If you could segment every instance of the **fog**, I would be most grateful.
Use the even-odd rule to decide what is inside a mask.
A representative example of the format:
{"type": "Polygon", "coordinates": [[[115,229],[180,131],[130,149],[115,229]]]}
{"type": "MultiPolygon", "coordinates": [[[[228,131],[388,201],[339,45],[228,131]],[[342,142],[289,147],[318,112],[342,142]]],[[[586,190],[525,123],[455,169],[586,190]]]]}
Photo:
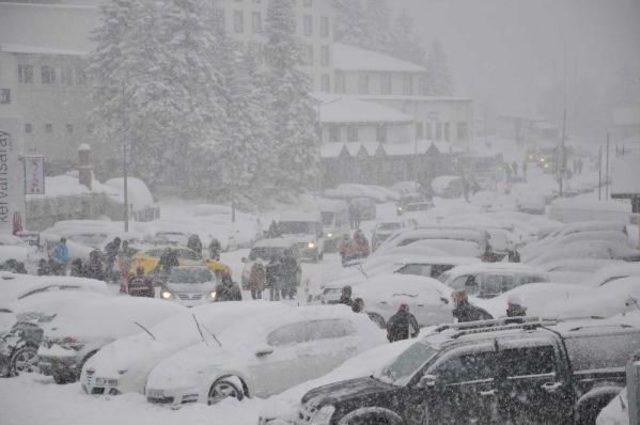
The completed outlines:
{"type": "MultiPolygon", "coordinates": [[[[436,38],[441,40],[448,54],[457,94],[474,98],[476,106],[476,116],[512,113],[550,115],[541,104],[546,92],[564,86],[565,70],[567,85],[568,130],[589,137],[602,138],[603,127],[611,106],[640,98],[640,4],[639,0],[616,0],[612,1],[590,0],[485,0],[403,0],[392,3],[398,8],[409,11],[426,41],[436,38]],[[606,90],[614,86],[622,69],[632,76],[622,90],[606,90]],[[586,95],[585,88],[590,89],[590,96],[586,95]],[[600,128],[601,134],[592,134],[600,128]]],[[[560,120],[562,105],[556,105],[556,114],[545,118],[560,120]]],[[[560,103],[563,97],[559,94],[553,103],[560,103]]]]}

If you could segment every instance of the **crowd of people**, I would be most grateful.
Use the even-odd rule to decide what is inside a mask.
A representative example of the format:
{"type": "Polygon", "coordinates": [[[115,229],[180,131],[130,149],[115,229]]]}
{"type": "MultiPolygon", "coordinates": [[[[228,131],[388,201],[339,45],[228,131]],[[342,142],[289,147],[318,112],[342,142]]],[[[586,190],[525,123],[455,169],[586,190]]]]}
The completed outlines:
{"type": "Polygon", "coordinates": [[[288,248],[281,257],[276,256],[272,256],[269,262],[264,266],[260,261],[253,264],[250,271],[249,284],[252,299],[262,299],[264,290],[269,290],[269,300],[274,301],[282,299],[293,299],[297,296],[297,291],[300,281],[300,266],[293,252],[288,248]]]}
{"type": "Polygon", "coordinates": [[[359,260],[368,257],[370,254],[370,247],[369,242],[361,229],[357,229],[351,238],[348,234],[344,235],[339,247],[339,252],[341,259],[343,265],[355,260],[359,260]]]}

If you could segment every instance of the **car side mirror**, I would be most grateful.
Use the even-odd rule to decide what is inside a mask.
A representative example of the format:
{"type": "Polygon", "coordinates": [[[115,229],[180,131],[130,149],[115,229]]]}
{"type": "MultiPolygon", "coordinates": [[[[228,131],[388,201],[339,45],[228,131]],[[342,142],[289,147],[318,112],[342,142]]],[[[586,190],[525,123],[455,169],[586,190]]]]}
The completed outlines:
{"type": "Polygon", "coordinates": [[[268,356],[274,352],[273,348],[269,346],[262,346],[257,349],[255,353],[256,357],[260,358],[268,356]]]}
{"type": "Polygon", "coordinates": [[[436,375],[426,374],[424,375],[423,375],[418,384],[418,388],[425,389],[427,389],[435,387],[438,381],[438,377],[436,375]]]}

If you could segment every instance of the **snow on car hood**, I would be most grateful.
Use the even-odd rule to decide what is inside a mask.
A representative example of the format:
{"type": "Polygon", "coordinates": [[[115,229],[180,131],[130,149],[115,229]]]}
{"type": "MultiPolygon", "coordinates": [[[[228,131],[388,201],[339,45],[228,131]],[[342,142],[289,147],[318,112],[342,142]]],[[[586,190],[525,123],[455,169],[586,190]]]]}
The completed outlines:
{"type": "Polygon", "coordinates": [[[94,292],[106,295],[111,293],[105,283],[97,280],[82,278],[62,276],[35,276],[31,275],[15,274],[3,271],[0,275],[0,305],[4,306],[8,306],[22,298],[27,299],[31,296],[25,296],[32,292],[52,292],[59,291],[58,287],[76,291],[85,291],[94,292]]]}
{"type": "Polygon", "coordinates": [[[451,289],[435,279],[420,276],[397,274],[380,274],[369,279],[354,288],[354,297],[362,297],[365,301],[365,305],[380,302],[386,302],[395,306],[404,303],[415,303],[441,305],[443,303],[442,298],[449,299],[451,293],[451,289]]]}

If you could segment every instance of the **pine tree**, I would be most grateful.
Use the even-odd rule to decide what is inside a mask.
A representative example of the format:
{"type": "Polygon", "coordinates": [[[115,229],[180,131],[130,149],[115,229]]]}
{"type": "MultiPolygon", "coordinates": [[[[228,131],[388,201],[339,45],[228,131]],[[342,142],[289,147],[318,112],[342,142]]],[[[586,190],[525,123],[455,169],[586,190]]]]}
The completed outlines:
{"type": "Polygon", "coordinates": [[[366,35],[368,42],[368,49],[383,52],[388,52],[392,49],[391,42],[391,19],[392,15],[391,10],[386,0],[364,0],[364,10],[367,27],[366,35]]]}
{"type": "Polygon", "coordinates": [[[437,39],[433,41],[426,63],[427,76],[426,91],[426,95],[439,96],[451,96],[453,93],[453,88],[452,77],[448,67],[447,58],[445,53],[439,40],[437,39]]]}
{"type": "Polygon", "coordinates": [[[315,183],[319,154],[319,139],[316,124],[316,115],[312,98],[309,93],[311,85],[308,76],[299,69],[303,61],[301,46],[295,35],[295,19],[292,2],[288,0],[269,0],[266,21],[266,53],[268,72],[268,84],[272,97],[271,107],[273,126],[274,150],[279,160],[279,166],[274,170],[273,181],[279,190],[294,192],[310,187],[315,183]]]}
{"type": "Polygon", "coordinates": [[[333,31],[335,40],[345,44],[366,48],[370,47],[371,43],[368,37],[368,33],[369,27],[366,20],[364,11],[361,0],[333,0],[333,6],[335,13],[334,26],[333,31]]]}
{"type": "Polygon", "coordinates": [[[413,19],[403,9],[395,18],[389,37],[390,48],[387,53],[400,59],[420,65],[424,65],[426,60],[426,52],[420,39],[415,30],[415,25],[413,19]]]}

